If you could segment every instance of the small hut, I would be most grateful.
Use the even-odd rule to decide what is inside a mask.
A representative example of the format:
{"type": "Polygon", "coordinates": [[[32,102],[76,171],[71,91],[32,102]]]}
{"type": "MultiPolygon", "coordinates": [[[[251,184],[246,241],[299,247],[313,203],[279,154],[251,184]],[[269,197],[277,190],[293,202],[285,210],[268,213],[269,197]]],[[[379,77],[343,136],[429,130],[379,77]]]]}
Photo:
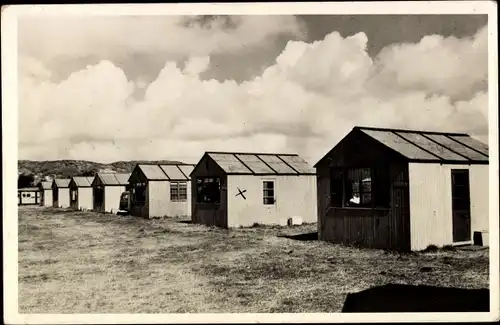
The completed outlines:
{"type": "Polygon", "coordinates": [[[129,179],[132,193],[131,198],[131,209],[130,213],[135,216],[139,216],[147,218],[169,216],[191,216],[191,190],[190,175],[195,165],[181,164],[167,164],[163,165],[153,164],[138,164],[134,169],[129,179]]]}
{"type": "Polygon", "coordinates": [[[93,191],[93,210],[96,212],[102,212],[115,213],[119,210],[121,194],[130,189],[128,181],[131,174],[127,173],[97,173],[91,184],[93,191]]]}
{"type": "Polygon", "coordinates": [[[80,176],[76,176],[71,179],[69,186],[70,190],[70,208],[77,210],[88,210],[93,208],[92,185],[93,177],[80,176]]]}
{"type": "Polygon", "coordinates": [[[52,183],[53,199],[53,207],[66,208],[70,207],[69,185],[70,179],[56,179],[58,178],[54,179],[52,183]]]}
{"type": "Polygon", "coordinates": [[[41,198],[40,202],[41,206],[48,207],[53,207],[52,182],[48,181],[43,181],[38,184],[38,185],[40,193],[40,198],[41,198]]]}
{"type": "Polygon", "coordinates": [[[317,222],[317,214],[316,177],[314,169],[303,159],[296,154],[252,153],[217,152],[206,152],[196,166],[191,174],[192,190],[192,222],[217,226],[222,228],[251,226],[255,224],[274,224],[285,225],[290,224],[313,223],[317,222]]]}
{"type": "Polygon", "coordinates": [[[357,245],[374,248],[385,248],[406,251],[424,249],[430,245],[438,246],[468,244],[472,243],[474,232],[488,233],[489,213],[488,195],[489,165],[488,146],[466,134],[362,127],[356,127],[315,165],[318,177],[318,239],[336,243],[357,245]]]}
{"type": "Polygon", "coordinates": [[[18,189],[18,205],[36,205],[40,203],[40,192],[38,187],[26,187],[18,189]]]}

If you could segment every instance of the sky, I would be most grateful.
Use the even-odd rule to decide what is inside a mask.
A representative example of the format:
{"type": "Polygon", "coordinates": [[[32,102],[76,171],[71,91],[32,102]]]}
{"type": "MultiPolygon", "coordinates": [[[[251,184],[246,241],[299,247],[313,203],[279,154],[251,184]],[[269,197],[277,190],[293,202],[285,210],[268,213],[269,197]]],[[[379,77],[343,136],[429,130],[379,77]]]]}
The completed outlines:
{"type": "Polygon", "coordinates": [[[356,125],[469,133],[488,143],[487,42],[487,15],[388,15],[258,16],[37,16],[19,17],[18,25],[19,159],[41,160],[80,159],[106,163],[121,160],[151,160],[168,159],[196,163],[205,151],[236,151],[298,153],[313,165],[356,125]]]}

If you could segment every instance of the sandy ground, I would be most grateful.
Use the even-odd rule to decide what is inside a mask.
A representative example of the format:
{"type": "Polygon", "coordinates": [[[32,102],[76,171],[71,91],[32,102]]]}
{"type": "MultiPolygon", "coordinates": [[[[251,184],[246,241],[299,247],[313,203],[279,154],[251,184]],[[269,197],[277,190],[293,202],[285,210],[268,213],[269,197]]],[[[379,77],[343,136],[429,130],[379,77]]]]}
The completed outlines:
{"type": "Polygon", "coordinates": [[[190,224],[188,220],[174,219],[148,220],[127,216],[120,216],[38,207],[19,207],[19,307],[21,313],[165,313],[198,312],[340,312],[347,294],[387,283],[422,284],[468,288],[488,288],[488,248],[442,250],[424,253],[400,254],[383,251],[340,246],[314,240],[294,240],[282,236],[316,232],[316,224],[290,227],[261,227],[233,230],[225,230],[190,224]]]}

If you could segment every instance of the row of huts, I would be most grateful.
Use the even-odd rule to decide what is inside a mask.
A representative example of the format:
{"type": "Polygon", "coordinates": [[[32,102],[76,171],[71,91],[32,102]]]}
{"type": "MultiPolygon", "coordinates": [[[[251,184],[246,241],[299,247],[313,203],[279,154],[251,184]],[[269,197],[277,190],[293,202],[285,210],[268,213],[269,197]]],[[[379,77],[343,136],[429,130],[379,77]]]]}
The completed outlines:
{"type": "Polygon", "coordinates": [[[475,232],[487,234],[489,221],[488,186],[488,146],[466,134],[356,127],[313,167],[296,154],[206,152],[196,165],[164,165],[138,164],[131,174],[97,174],[94,178],[76,177],[42,184],[41,201],[43,205],[111,212],[118,208],[120,195],[126,190],[130,195],[130,211],[132,215],[147,217],[182,215],[191,216],[192,222],[227,228],[260,224],[296,224],[317,222],[319,239],[336,243],[402,250],[419,250],[431,245],[439,246],[471,243],[475,232]]]}

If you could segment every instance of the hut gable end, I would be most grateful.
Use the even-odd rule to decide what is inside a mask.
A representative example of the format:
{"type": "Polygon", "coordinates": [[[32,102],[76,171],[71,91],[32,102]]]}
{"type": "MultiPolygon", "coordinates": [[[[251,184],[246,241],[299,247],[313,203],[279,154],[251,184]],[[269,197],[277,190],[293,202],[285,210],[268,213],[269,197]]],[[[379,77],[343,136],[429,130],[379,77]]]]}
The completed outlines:
{"type": "Polygon", "coordinates": [[[205,153],[198,163],[194,168],[190,175],[188,175],[192,177],[193,175],[200,176],[210,176],[214,175],[221,176],[226,175],[225,171],[206,153],[205,153]]]}
{"type": "Polygon", "coordinates": [[[387,163],[393,161],[406,161],[406,157],[377,141],[365,134],[357,130],[353,130],[345,137],[331,150],[314,166],[318,169],[327,167],[342,166],[358,166],[364,164],[368,164],[387,163]]]}

